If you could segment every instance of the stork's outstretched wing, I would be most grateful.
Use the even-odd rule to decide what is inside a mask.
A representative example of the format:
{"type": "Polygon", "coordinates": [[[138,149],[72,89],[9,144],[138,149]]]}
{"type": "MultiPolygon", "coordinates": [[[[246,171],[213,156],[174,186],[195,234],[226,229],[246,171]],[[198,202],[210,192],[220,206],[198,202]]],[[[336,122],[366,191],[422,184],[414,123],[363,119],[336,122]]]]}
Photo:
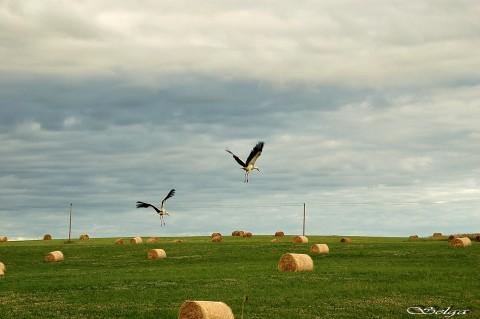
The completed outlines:
{"type": "Polygon", "coordinates": [[[146,208],[151,207],[158,213],[161,211],[153,205],[151,204],[139,201],[137,201],[136,204],[136,208],[146,208]]]}
{"type": "Polygon", "coordinates": [[[230,151],[231,150],[226,149],[226,152],[230,153],[236,161],[237,163],[243,167],[246,167],[246,165],[240,158],[230,151]]]}
{"type": "Polygon", "coordinates": [[[171,189],[165,198],[162,200],[161,205],[163,207],[165,201],[169,198],[174,196],[175,194],[175,189],[171,189]]]}
{"type": "Polygon", "coordinates": [[[261,141],[256,144],[256,145],[252,150],[246,161],[246,166],[250,165],[254,165],[256,161],[261,154],[263,149],[264,144],[265,143],[261,141]]]}

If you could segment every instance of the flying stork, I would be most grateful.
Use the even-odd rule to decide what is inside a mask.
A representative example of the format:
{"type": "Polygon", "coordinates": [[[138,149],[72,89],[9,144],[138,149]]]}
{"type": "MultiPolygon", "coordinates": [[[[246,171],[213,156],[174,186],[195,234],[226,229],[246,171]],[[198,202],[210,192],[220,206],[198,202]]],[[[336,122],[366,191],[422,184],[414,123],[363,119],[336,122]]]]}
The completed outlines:
{"type": "Polygon", "coordinates": [[[260,173],[259,167],[255,167],[255,163],[258,158],[261,154],[263,149],[264,143],[265,142],[259,141],[255,146],[250,153],[245,163],[237,156],[228,149],[225,150],[232,155],[235,160],[241,167],[245,172],[244,180],[245,184],[249,182],[249,173],[253,170],[257,169],[260,173]]]}
{"type": "Polygon", "coordinates": [[[136,202],[136,208],[145,208],[152,207],[159,215],[161,223],[161,226],[165,226],[164,215],[169,216],[169,214],[165,208],[164,209],[164,204],[167,199],[174,196],[175,194],[175,189],[171,189],[164,199],[162,200],[160,209],[151,204],[139,201],[136,202]]]}

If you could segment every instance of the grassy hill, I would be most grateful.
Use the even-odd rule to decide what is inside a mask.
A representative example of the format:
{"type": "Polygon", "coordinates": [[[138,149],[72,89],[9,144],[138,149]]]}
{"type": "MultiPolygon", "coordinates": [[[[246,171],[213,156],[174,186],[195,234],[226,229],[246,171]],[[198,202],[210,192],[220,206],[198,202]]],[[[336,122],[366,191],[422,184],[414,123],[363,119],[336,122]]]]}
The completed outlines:
{"type": "Polygon", "coordinates": [[[236,318],[240,318],[242,300],[245,295],[249,296],[244,315],[245,319],[261,318],[294,319],[337,318],[413,318],[406,311],[407,307],[419,305],[471,310],[470,314],[454,318],[480,318],[480,243],[464,249],[453,249],[444,241],[409,241],[405,238],[352,237],[353,244],[341,244],[338,237],[325,237],[309,236],[310,244],[292,244],[288,235],[279,243],[271,243],[272,236],[257,236],[247,239],[227,236],[222,243],[211,243],[208,237],[186,237],[184,243],[172,243],[173,238],[160,238],[159,244],[113,245],[113,238],[93,239],[66,244],[63,240],[14,242],[0,243],[0,260],[8,266],[5,278],[0,278],[0,318],[151,318],[174,319],[182,302],[187,299],[223,301],[231,307],[236,318]],[[311,243],[328,243],[331,253],[326,256],[312,256],[315,266],[314,272],[296,273],[280,273],[276,267],[281,254],[288,252],[307,253],[311,243]],[[44,263],[43,256],[52,250],[62,250],[66,261],[53,264],[44,263]],[[146,255],[150,248],[164,248],[169,258],[162,260],[147,260],[146,255]]]}

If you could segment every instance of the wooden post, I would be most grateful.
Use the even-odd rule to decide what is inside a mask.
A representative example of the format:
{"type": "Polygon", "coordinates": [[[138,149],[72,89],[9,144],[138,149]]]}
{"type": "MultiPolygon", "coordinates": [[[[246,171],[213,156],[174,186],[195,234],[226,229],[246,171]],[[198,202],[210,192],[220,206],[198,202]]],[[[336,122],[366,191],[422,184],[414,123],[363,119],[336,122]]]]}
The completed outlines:
{"type": "Polygon", "coordinates": [[[303,236],[305,236],[305,227],[306,211],[306,205],[304,202],[303,207],[303,236]]]}
{"type": "Polygon", "coordinates": [[[70,243],[71,239],[71,231],[72,215],[72,203],[70,203],[70,207],[69,222],[69,235],[68,240],[70,243]]]}

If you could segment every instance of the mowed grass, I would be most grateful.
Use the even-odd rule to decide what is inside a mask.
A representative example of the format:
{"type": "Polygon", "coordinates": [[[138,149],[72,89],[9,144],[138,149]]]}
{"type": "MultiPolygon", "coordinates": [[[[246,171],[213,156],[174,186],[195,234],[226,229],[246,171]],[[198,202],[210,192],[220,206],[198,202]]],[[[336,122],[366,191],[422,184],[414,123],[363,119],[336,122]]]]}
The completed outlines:
{"type": "Polygon", "coordinates": [[[341,244],[338,237],[325,237],[309,236],[310,244],[293,244],[288,236],[279,243],[271,243],[272,236],[257,236],[247,239],[227,236],[222,243],[211,243],[209,237],[185,237],[183,243],[170,243],[175,238],[160,238],[159,244],[113,245],[114,239],[93,239],[66,244],[63,240],[14,242],[0,243],[0,260],[8,266],[6,276],[0,279],[0,318],[151,318],[176,319],[183,300],[209,300],[226,302],[232,309],[236,318],[240,318],[243,296],[248,295],[249,299],[245,307],[244,318],[312,319],[321,318],[413,318],[405,311],[408,307],[418,305],[470,309],[470,314],[456,318],[480,318],[480,278],[478,268],[480,264],[480,242],[465,249],[451,249],[445,241],[420,241],[410,242],[405,238],[352,237],[353,244],[341,244]],[[328,243],[331,252],[326,256],[312,255],[315,266],[314,272],[280,273],[276,268],[281,255],[286,252],[307,253],[311,243],[328,243]],[[52,264],[44,263],[43,256],[54,249],[64,251],[65,261],[52,264]],[[169,257],[163,260],[147,260],[146,255],[150,248],[163,248],[169,257]]]}

